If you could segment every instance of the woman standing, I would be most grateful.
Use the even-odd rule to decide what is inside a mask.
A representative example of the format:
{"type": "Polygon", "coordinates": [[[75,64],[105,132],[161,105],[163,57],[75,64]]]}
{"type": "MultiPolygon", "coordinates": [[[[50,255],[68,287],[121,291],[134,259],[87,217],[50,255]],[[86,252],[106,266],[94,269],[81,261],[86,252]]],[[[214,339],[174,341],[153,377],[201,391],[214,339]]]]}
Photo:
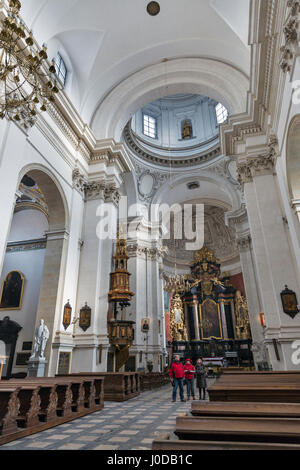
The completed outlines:
{"type": "Polygon", "coordinates": [[[207,387],[206,376],[206,370],[204,365],[203,364],[202,359],[198,358],[200,359],[197,359],[196,368],[196,374],[197,386],[199,390],[199,400],[201,400],[201,390],[203,390],[203,400],[205,400],[205,391],[207,387]]]}
{"type": "Polygon", "coordinates": [[[195,367],[191,364],[191,360],[187,358],[184,367],[185,380],[187,387],[187,401],[189,401],[191,396],[194,401],[195,400],[194,385],[195,367]]]}

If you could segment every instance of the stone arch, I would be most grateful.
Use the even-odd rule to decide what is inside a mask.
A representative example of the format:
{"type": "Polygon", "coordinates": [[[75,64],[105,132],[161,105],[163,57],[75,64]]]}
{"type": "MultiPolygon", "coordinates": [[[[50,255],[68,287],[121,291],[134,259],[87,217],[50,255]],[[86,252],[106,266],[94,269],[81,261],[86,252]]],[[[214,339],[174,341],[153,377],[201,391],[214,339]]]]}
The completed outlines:
{"type": "MultiPolygon", "coordinates": [[[[45,374],[47,375],[50,366],[52,343],[55,333],[56,320],[61,312],[62,298],[62,291],[63,287],[68,246],[69,214],[69,209],[65,193],[59,181],[52,172],[46,167],[42,165],[32,163],[22,168],[18,176],[17,191],[19,190],[22,179],[26,175],[32,179],[37,184],[38,188],[43,194],[47,207],[47,215],[48,223],[44,233],[41,236],[45,235],[45,241],[43,241],[44,255],[44,260],[39,272],[38,285],[40,285],[34,305],[30,305],[31,309],[24,307],[24,313],[29,315],[24,315],[24,321],[28,320],[26,326],[30,325],[26,333],[28,342],[28,334],[31,334],[34,342],[34,332],[37,325],[42,318],[50,331],[50,337],[45,352],[47,363],[45,374]]],[[[25,290],[30,288],[29,279],[25,290]]],[[[36,262],[32,256],[29,261],[36,262]]],[[[15,212],[15,205],[11,210],[15,212]]],[[[22,227],[20,232],[22,236],[22,227]]]]}
{"type": "Polygon", "coordinates": [[[36,164],[31,164],[26,166],[20,171],[18,183],[18,187],[23,177],[27,174],[40,185],[39,186],[44,194],[49,209],[49,213],[48,217],[50,230],[57,230],[68,229],[69,225],[69,210],[65,194],[58,180],[48,168],[42,165],[36,164]]]}
{"type": "Polygon", "coordinates": [[[97,139],[113,138],[119,143],[125,125],[137,111],[148,103],[167,95],[182,93],[189,93],[205,95],[223,103],[227,107],[231,114],[238,114],[246,111],[246,101],[249,84],[248,78],[241,72],[234,67],[224,62],[206,58],[184,58],[180,59],[174,59],[147,67],[130,76],[113,89],[98,106],[93,116],[91,124],[97,139]]]}

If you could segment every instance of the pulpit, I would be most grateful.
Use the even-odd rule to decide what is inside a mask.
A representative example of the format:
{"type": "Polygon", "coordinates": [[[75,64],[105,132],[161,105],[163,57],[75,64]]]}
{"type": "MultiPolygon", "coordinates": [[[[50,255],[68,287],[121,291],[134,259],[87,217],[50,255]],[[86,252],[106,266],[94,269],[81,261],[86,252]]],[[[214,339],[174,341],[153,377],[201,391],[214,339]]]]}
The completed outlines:
{"type": "Polygon", "coordinates": [[[136,322],[125,320],[126,308],[130,306],[130,300],[134,294],[130,289],[130,274],[127,269],[127,264],[129,257],[127,251],[127,243],[125,238],[118,234],[116,246],[116,250],[114,255],[115,265],[115,270],[111,274],[111,288],[108,294],[110,305],[114,309],[110,312],[111,318],[108,319],[108,337],[114,353],[114,371],[119,371],[123,365],[125,365],[129,358],[129,350],[132,344],[134,337],[134,333],[133,326],[136,322]],[[121,315],[121,319],[117,319],[119,314],[121,315]],[[122,310],[119,312],[118,308],[122,310]]]}

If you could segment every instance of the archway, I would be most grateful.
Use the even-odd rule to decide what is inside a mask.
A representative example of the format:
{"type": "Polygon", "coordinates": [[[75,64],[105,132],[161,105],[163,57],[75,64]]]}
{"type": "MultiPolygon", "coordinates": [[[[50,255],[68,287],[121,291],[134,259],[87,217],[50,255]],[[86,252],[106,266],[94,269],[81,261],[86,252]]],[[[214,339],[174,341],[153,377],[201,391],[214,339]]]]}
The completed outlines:
{"type": "Polygon", "coordinates": [[[26,373],[28,361],[32,351],[35,326],[43,318],[50,331],[50,337],[45,352],[48,363],[51,358],[51,349],[52,335],[55,330],[55,322],[56,312],[61,310],[60,293],[60,280],[64,273],[64,258],[67,242],[68,212],[64,195],[58,182],[48,169],[37,165],[31,165],[24,168],[19,174],[18,196],[14,208],[1,279],[3,283],[9,272],[20,272],[24,281],[22,293],[22,302],[18,305],[11,306],[4,304],[0,310],[0,320],[9,313],[12,320],[19,323],[22,329],[15,346],[16,354],[10,358],[12,374],[26,373]]]}
{"type": "Polygon", "coordinates": [[[223,62],[205,58],[185,58],[183,59],[176,59],[147,67],[131,76],[114,88],[98,106],[91,123],[97,139],[113,138],[119,143],[125,125],[134,114],[145,105],[159,98],[170,95],[184,93],[189,93],[208,96],[225,105],[232,115],[245,112],[247,92],[249,85],[247,77],[233,66],[223,62]]]}

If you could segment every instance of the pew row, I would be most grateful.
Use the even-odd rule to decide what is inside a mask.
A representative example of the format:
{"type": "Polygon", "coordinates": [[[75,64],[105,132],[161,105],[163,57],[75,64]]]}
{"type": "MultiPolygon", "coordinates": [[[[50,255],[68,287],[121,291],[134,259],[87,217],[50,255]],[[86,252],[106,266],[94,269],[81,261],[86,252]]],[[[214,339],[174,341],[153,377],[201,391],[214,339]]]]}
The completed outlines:
{"type": "Polygon", "coordinates": [[[104,377],[92,377],[84,376],[80,377],[48,378],[49,377],[38,378],[14,379],[0,383],[0,445],[59,425],[102,409],[104,405],[104,377]]]}
{"type": "Polygon", "coordinates": [[[162,387],[170,384],[170,377],[168,372],[166,373],[141,373],[140,375],[141,387],[141,391],[145,391],[154,389],[162,387]]]}
{"type": "Polygon", "coordinates": [[[186,416],[177,418],[175,434],[181,440],[218,441],[243,442],[278,443],[283,444],[296,444],[300,447],[300,419],[296,418],[253,418],[245,417],[241,418],[233,417],[208,417],[186,416]]]}
{"type": "Polygon", "coordinates": [[[228,451],[238,450],[299,450],[299,445],[295,444],[270,443],[250,442],[215,441],[207,441],[203,440],[199,441],[193,440],[179,440],[171,439],[169,434],[161,434],[156,437],[152,444],[152,451],[187,451],[210,450],[230,450],[228,451]]]}
{"type": "MultiPolygon", "coordinates": [[[[83,372],[79,373],[73,373],[66,376],[67,377],[77,377],[88,376],[96,378],[100,377],[104,378],[104,401],[111,401],[122,402],[130,399],[140,395],[140,377],[138,373],[130,372],[120,373],[104,372],[100,372],[86,373],[83,372]]],[[[63,377],[62,375],[57,377],[63,377]]]]}
{"type": "Polygon", "coordinates": [[[200,402],[196,401],[192,403],[192,407],[191,412],[193,416],[230,417],[249,417],[272,418],[300,418],[300,404],[294,403],[276,403],[232,402],[200,402]]]}
{"type": "Polygon", "coordinates": [[[208,389],[208,392],[210,401],[256,402],[300,403],[300,385],[290,384],[245,384],[241,385],[229,384],[219,384],[217,383],[208,389]]]}

